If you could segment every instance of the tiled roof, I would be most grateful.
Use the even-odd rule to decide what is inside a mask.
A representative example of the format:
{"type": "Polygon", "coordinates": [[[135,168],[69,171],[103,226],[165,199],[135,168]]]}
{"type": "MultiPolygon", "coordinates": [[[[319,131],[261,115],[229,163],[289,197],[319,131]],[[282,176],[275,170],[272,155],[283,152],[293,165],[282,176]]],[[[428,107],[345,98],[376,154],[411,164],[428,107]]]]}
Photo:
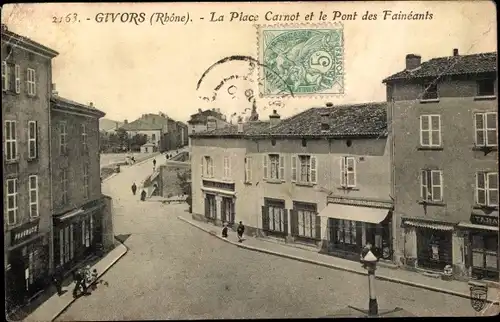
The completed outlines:
{"type": "Polygon", "coordinates": [[[277,125],[270,127],[269,122],[258,121],[244,123],[244,133],[238,133],[236,124],[224,128],[193,134],[192,137],[243,136],[257,137],[261,136],[308,137],[313,137],[378,136],[383,136],[387,135],[387,125],[386,102],[381,103],[368,103],[352,105],[345,105],[330,107],[322,107],[312,108],[287,119],[281,120],[277,125]],[[322,131],[321,124],[321,118],[324,113],[329,114],[329,131],[322,131]]]}
{"type": "Polygon", "coordinates": [[[101,117],[105,115],[105,113],[99,110],[92,106],[85,105],[69,99],[64,98],[60,96],[53,94],[51,96],[51,107],[55,108],[59,107],[60,108],[65,108],[76,109],[80,111],[81,112],[89,114],[98,115],[101,117]]]}
{"type": "Polygon", "coordinates": [[[391,81],[401,79],[410,79],[428,77],[437,77],[447,75],[476,74],[474,73],[497,72],[497,52],[491,52],[489,53],[483,53],[468,55],[451,56],[447,57],[434,58],[421,64],[419,68],[412,71],[404,70],[388,77],[382,81],[384,83],[391,81]]]}
{"type": "Polygon", "coordinates": [[[166,125],[168,121],[168,118],[159,115],[153,114],[148,114],[132,122],[125,124],[123,124],[121,128],[128,130],[134,131],[147,130],[162,130],[164,125],[166,125]]]}

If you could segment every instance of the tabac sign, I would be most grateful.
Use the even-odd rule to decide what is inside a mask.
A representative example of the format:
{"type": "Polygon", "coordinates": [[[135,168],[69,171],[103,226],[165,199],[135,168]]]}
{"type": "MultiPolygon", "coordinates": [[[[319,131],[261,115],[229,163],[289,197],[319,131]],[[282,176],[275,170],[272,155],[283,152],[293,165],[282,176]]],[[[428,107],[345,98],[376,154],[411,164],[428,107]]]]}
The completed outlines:
{"type": "Polygon", "coordinates": [[[481,225],[489,226],[498,227],[499,222],[498,217],[490,216],[486,215],[472,214],[470,218],[471,223],[481,225]]]}
{"type": "Polygon", "coordinates": [[[11,234],[11,246],[14,246],[23,242],[38,234],[39,230],[39,220],[35,220],[37,221],[30,222],[23,225],[19,227],[12,229],[11,234]]]}

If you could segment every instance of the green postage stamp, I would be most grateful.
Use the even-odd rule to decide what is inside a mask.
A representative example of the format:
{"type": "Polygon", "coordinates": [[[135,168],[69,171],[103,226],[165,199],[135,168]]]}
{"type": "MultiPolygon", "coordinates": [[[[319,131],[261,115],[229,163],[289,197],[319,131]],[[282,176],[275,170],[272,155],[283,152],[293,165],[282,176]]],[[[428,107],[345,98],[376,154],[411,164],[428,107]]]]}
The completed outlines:
{"type": "Polygon", "coordinates": [[[344,57],[343,26],[339,24],[325,26],[317,25],[291,26],[259,26],[259,59],[261,63],[260,74],[261,86],[260,91],[262,96],[292,95],[296,96],[307,95],[328,95],[344,93],[344,57]]]}

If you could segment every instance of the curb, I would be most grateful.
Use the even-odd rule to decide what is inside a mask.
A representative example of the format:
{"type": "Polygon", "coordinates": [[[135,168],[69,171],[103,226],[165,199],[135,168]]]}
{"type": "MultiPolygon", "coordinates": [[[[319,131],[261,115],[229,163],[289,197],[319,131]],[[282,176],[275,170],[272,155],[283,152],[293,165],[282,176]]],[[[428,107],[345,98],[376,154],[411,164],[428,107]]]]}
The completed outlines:
{"type": "MultiPolygon", "coordinates": [[[[119,243],[118,248],[121,244],[124,247],[125,251],[104,269],[98,276],[99,279],[101,277],[113,266],[123,257],[127,254],[129,249],[128,248],[125,244],[120,241],[115,237],[114,237],[119,243]]],[[[51,321],[53,321],[56,319],[70,307],[78,298],[72,298],[72,300],[59,312],[52,317],[51,321]]]]}
{"type": "MultiPolygon", "coordinates": [[[[262,253],[270,254],[276,256],[290,259],[338,270],[354,273],[360,275],[367,275],[367,273],[363,271],[363,272],[349,268],[308,259],[291,255],[276,252],[264,249],[233,242],[217,235],[214,231],[208,230],[185,218],[178,216],[177,218],[193,226],[210,234],[219,239],[238,247],[262,253]]],[[[380,275],[377,275],[377,279],[419,288],[447,294],[464,298],[471,299],[470,294],[462,293],[445,289],[399,279],[397,278],[380,275]]],[[[491,300],[487,300],[487,302],[495,305],[499,305],[499,301],[491,300]]]]}

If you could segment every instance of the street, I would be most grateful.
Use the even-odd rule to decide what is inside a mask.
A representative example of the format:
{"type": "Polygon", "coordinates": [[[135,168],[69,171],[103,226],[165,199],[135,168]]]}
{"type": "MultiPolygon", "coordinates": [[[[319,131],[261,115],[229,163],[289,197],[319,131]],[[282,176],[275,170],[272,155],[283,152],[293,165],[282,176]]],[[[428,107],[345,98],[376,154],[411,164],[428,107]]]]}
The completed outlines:
{"type": "Polygon", "coordinates": [[[125,161],[126,157],[126,156],[131,155],[135,157],[137,163],[147,158],[151,157],[154,153],[141,153],[135,152],[137,153],[102,153],[100,156],[100,164],[101,168],[112,164],[117,163],[124,161],[125,161]]]}
{"type": "MultiPolygon", "coordinates": [[[[134,181],[139,184],[152,170],[152,162],[147,162],[131,167],[123,167],[121,173],[103,183],[103,192],[113,197],[115,234],[123,239],[130,251],[102,277],[109,285],[100,284],[91,295],[80,298],[59,317],[58,321],[84,320],[195,319],[240,318],[301,318],[326,316],[349,305],[366,308],[368,304],[368,292],[367,277],[238,248],[222,241],[177,219],[177,215],[188,209],[187,205],[165,205],[155,202],[141,202],[138,195],[133,197],[130,187],[134,181]]],[[[400,307],[418,316],[474,316],[475,312],[467,299],[383,281],[376,281],[379,308],[389,308],[400,307]]],[[[157,158],[158,165],[164,162],[164,158],[157,158]]]]}

